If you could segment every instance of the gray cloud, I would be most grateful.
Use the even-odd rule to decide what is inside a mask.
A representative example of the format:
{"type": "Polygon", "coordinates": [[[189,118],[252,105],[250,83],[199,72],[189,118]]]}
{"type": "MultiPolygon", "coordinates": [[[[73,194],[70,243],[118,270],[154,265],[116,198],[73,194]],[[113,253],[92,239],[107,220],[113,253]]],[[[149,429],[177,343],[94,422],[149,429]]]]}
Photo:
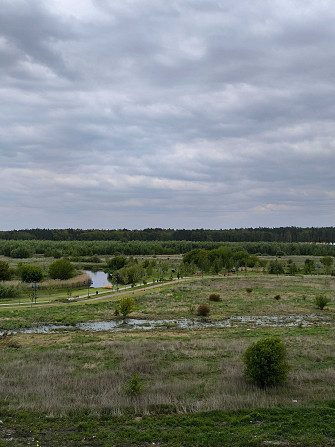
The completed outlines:
{"type": "Polygon", "coordinates": [[[330,2],[255,1],[249,2],[174,0],[170,2],[143,0],[139,1],[89,0],[79,2],[20,0],[14,5],[10,0],[0,0],[1,11],[0,22],[0,144],[2,229],[36,227],[119,227],[138,228],[154,226],[171,227],[204,227],[213,228],[280,225],[317,226],[334,224],[334,118],[335,90],[333,84],[335,66],[333,57],[335,38],[333,6],[330,2]]]}

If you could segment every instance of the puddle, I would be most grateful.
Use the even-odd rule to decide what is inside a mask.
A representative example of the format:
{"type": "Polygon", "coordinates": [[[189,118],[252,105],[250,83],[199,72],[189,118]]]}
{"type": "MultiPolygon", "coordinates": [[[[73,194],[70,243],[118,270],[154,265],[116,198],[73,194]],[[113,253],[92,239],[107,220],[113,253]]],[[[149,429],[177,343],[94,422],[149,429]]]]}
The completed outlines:
{"type": "MultiPolygon", "coordinates": [[[[261,316],[233,316],[226,319],[222,319],[218,320],[206,318],[165,320],[155,320],[133,319],[129,318],[125,320],[118,319],[107,321],[80,323],[73,325],[45,325],[12,331],[6,331],[5,334],[28,333],[50,333],[62,330],[71,330],[75,329],[85,331],[92,331],[96,332],[107,331],[116,332],[142,330],[146,331],[156,329],[192,329],[217,327],[224,328],[230,328],[247,326],[256,327],[260,326],[265,327],[292,327],[300,325],[303,327],[307,327],[315,325],[323,325],[331,323],[331,316],[323,315],[309,314],[311,315],[261,316]]],[[[0,332],[1,336],[5,332],[0,332]]]]}

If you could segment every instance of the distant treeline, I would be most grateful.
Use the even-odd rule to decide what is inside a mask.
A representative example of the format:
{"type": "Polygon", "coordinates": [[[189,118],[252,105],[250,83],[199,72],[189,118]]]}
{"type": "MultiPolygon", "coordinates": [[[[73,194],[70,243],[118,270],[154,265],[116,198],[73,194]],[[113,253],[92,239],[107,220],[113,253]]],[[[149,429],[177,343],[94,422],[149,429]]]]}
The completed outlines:
{"type": "Polygon", "coordinates": [[[118,241],[122,242],[139,241],[158,241],[162,242],[171,241],[216,242],[284,242],[288,243],[295,242],[335,243],[335,227],[311,227],[307,228],[293,227],[263,228],[259,228],[223,229],[219,230],[199,229],[185,230],[187,229],[172,229],[150,228],[142,230],[132,230],[124,229],[104,230],[92,229],[88,230],[78,229],[39,229],[0,231],[0,240],[37,240],[60,241],[118,241]]]}
{"type": "Polygon", "coordinates": [[[335,246],[326,244],[287,243],[273,242],[208,242],[176,241],[129,241],[125,242],[119,241],[70,241],[26,240],[0,240],[0,255],[16,258],[28,258],[36,254],[54,258],[67,257],[73,257],[103,255],[161,255],[184,254],[194,249],[212,250],[224,246],[237,250],[245,251],[258,256],[291,256],[295,255],[316,256],[335,256],[335,246]]]}

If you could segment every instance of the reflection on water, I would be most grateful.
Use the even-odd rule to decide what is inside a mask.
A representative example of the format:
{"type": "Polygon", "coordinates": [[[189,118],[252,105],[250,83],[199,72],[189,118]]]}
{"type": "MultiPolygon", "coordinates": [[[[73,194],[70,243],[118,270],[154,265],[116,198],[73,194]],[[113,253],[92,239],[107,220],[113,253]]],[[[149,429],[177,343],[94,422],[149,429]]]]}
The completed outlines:
{"type": "Polygon", "coordinates": [[[155,320],[133,319],[129,318],[125,320],[120,319],[116,319],[108,321],[80,323],[73,325],[50,325],[38,326],[26,329],[11,331],[6,331],[7,334],[24,333],[46,333],[64,329],[76,329],[86,331],[110,331],[114,332],[121,331],[164,329],[186,329],[209,328],[217,327],[222,328],[249,326],[254,327],[266,326],[269,327],[291,327],[295,326],[306,327],[314,325],[330,324],[331,320],[330,316],[312,314],[310,315],[267,316],[235,316],[220,320],[213,320],[205,318],[189,319],[163,320],[155,320]]]}
{"type": "Polygon", "coordinates": [[[89,275],[93,282],[93,286],[96,288],[99,288],[108,287],[112,285],[110,281],[108,279],[108,274],[102,271],[93,272],[91,271],[85,271],[85,273],[89,275]]]}

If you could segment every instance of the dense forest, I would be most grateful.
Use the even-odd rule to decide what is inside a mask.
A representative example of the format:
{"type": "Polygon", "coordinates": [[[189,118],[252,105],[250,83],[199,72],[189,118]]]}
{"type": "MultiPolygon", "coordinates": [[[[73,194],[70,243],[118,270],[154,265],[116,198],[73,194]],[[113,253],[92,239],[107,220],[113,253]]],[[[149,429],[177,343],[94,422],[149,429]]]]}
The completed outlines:
{"type": "Polygon", "coordinates": [[[268,242],[291,243],[297,242],[308,243],[335,243],[335,227],[310,227],[306,228],[296,227],[261,228],[221,229],[220,230],[198,229],[186,230],[188,229],[172,229],[150,228],[142,230],[115,229],[111,230],[105,230],[91,229],[87,230],[79,229],[34,229],[20,230],[0,231],[0,240],[37,240],[60,241],[118,241],[122,242],[139,241],[157,241],[161,242],[170,241],[215,242],[268,242]]]}
{"type": "Polygon", "coordinates": [[[28,258],[36,254],[57,258],[64,257],[74,257],[104,255],[117,255],[122,254],[127,256],[138,255],[162,255],[183,254],[195,249],[212,250],[224,246],[229,247],[237,251],[241,250],[257,256],[291,256],[295,255],[316,256],[335,256],[335,246],[328,244],[302,243],[260,242],[213,242],[171,241],[59,241],[37,240],[0,240],[0,255],[15,258],[28,258]]]}

